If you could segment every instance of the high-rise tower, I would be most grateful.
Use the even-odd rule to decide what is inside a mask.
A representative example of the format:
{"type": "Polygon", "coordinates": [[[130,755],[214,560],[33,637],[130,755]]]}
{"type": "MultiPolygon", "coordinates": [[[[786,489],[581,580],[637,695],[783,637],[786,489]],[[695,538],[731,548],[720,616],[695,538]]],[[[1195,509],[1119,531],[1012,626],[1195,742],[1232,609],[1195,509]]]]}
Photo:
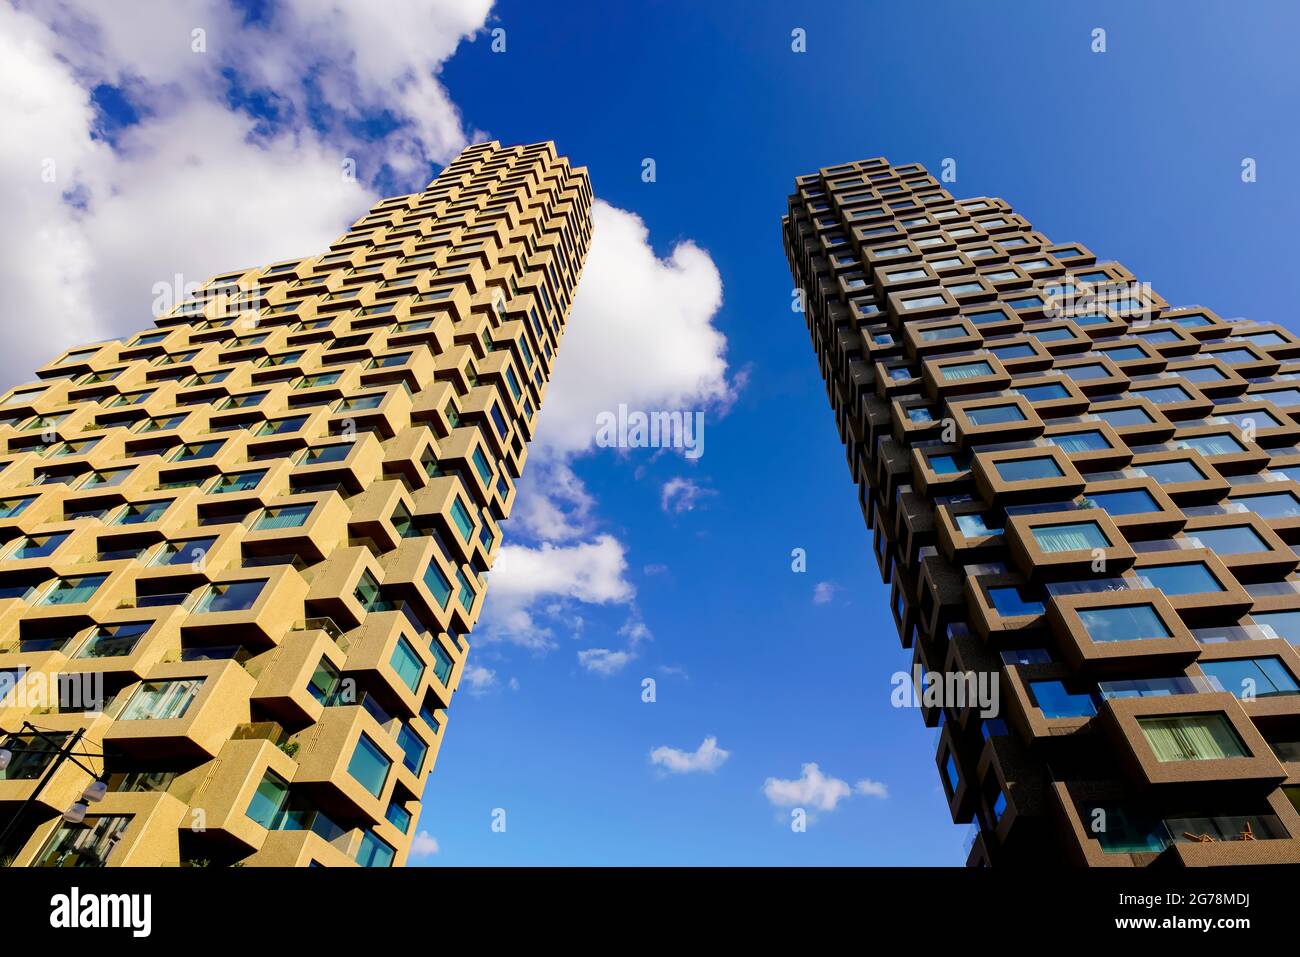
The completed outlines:
{"type": "Polygon", "coordinates": [[[545,143],[507,148],[488,142],[469,147],[422,192],[383,200],[322,254],[221,275],[160,316],[149,332],[68,351],[0,401],[0,748],[2,853],[15,865],[391,865],[406,861],[426,779],[435,760],[484,596],[484,577],[497,553],[591,236],[589,180],[545,143]],[[77,810],[61,818],[95,780],[103,782],[77,810]]]}
{"type": "Polygon", "coordinates": [[[1300,339],[1278,324],[1226,319],[1202,307],[1173,308],[1117,262],[1101,261],[1079,243],[1052,243],[999,198],[955,199],[920,165],[894,166],[879,158],[825,169],[798,179],[782,225],[786,250],[903,646],[910,651],[925,722],[939,728],[935,759],[954,821],[973,822],[968,863],[1203,864],[1300,862],[1300,580],[1300,339]]]}

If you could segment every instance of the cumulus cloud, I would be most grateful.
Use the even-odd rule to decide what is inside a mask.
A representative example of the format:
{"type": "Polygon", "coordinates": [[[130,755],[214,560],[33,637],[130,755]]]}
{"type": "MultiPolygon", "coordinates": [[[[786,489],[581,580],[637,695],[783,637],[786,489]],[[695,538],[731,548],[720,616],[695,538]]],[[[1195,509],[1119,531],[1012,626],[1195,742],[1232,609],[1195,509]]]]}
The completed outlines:
{"type": "Polygon", "coordinates": [[[0,3],[0,127],[0,207],[6,211],[7,242],[0,272],[11,317],[0,373],[7,384],[28,380],[32,369],[73,344],[128,334],[150,326],[156,285],[181,274],[183,286],[241,267],[320,252],[375,201],[377,176],[418,190],[432,175],[430,164],[450,158],[467,140],[458,113],[436,79],[442,61],[484,25],[491,0],[379,0],[364,5],[293,0],[275,5],[265,19],[246,24],[244,11],[224,0],[174,4],[126,0],[109,5],[80,0],[0,3]],[[101,86],[116,89],[138,120],[119,129],[105,123],[90,94],[101,86]],[[359,136],[357,120],[382,107],[391,119],[392,131],[376,139],[359,136]],[[346,160],[355,165],[358,176],[344,176],[346,160]]]}
{"type": "Polygon", "coordinates": [[[433,856],[440,852],[440,847],[436,838],[427,831],[420,830],[412,841],[411,852],[410,856],[414,858],[433,856]]]}
{"type": "Polygon", "coordinates": [[[833,582],[826,581],[816,583],[814,589],[812,601],[815,604],[829,604],[833,599],[834,595],[838,588],[833,582]]]}
{"type": "Polygon", "coordinates": [[[812,810],[828,812],[835,810],[841,801],[855,794],[884,798],[888,796],[886,784],[864,778],[851,787],[845,780],[824,774],[817,763],[810,762],[802,765],[800,777],[796,779],[767,778],[763,786],[763,793],[775,807],[801,807],[812,810]]]}
{"type": "Polygon", "coordinates": [[[470,694],[482,694],[496,684],[496,672],[484,666],[473,664],[467,664],[462,673],[462,679],[469,687],[470,694]]]}
{"type": "Polygon", "coordinates": [[[633,653],[628,651],[620,651],[603,648],[593,648],[577,651],[577,657],[580,665],[587,670],[602,675],[611,675],[621,670],[635,657],[633,653]]]}
{"type": "Polygon", "coordinates": [[[713,494],[712,490],[703,488],[693,480],[682,477],[675,477],[663,484],[661,491],[661,509],[667,513],[678,514],[693,510],[703,497],[713,494]]]}
{"type": "Polygon", "coordinates": [[[703,772],[713,773],[730,757],[730,752],[718,747],[717,738],[709,735],[693,753],[665,746],[657,747],[650,752],[649,759],[652,764],[662,768],[667,772],[677,774],[703,772]]]}

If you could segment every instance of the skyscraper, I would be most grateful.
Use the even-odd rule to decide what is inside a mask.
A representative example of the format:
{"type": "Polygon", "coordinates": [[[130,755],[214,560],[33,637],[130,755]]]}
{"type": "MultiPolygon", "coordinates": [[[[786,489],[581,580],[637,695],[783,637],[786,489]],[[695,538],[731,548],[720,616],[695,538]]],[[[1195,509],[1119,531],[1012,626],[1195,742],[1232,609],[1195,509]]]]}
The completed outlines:
{"type": "Polygon", "coordinates": [[[545,143],[508,148],[487,142],[466,148],[423,192],[383,200],[321,254],[220,275],[162,312],[148,332],[67,351],[0,402],[0,730],[0,828],[8,829],[0,852],[17,865],[395,865],[407,860],[425,782],[440,747],[504,521],[508,517],[591,236],[589,180],[545,143]]]}
{"type": "MultiPolygon", "coordinates": [[[[827,168],[798,179],[782,227],[797,298],[810,332],[903,648],[912,656],[897,704],[915,704],[937,733],[935,760],[953,820],[971,823],[970,864],[1192,865],[1300,862],[1300,578],[1300,339],[1276,323],[1223,318],[1202,307],[1173,308],[1119,263],[1101,260],[1078,242],[1053,243],[1000,198],[954,199],[924,168],[876,159],[827,168]]],[[[879,636],[868,619],[866,641],[879,636]]]]}

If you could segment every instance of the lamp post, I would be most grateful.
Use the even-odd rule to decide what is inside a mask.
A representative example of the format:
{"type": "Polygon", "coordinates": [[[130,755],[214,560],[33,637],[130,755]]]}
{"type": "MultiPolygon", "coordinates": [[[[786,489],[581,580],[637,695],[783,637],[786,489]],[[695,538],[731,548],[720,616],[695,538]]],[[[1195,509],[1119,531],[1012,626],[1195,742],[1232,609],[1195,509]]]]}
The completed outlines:
{"type": "MultiPolygon", "coordinates": [[[[45,786],[65,761],[70,761],[96,779],[83,792],[82,797],[64,812],[62,818],[69,823],[79,823],[84,819],[90,803],[102,800],[107,791],[107,785],[95,771],[78,758],[98,758],[102,761],[103,756],[74,750],[85,734],[86,728],[79,728],[60,745],[56,739],[25,720],[17,735],[30,734],[60,748],[31,793],[0,832],[0,848],[5,847],[5,842],[45,786]]],[[[0,748],[0,771],[5,770],[12,761],[15,754],[48,754],[50,749],[24,748],[0,748]]]]}

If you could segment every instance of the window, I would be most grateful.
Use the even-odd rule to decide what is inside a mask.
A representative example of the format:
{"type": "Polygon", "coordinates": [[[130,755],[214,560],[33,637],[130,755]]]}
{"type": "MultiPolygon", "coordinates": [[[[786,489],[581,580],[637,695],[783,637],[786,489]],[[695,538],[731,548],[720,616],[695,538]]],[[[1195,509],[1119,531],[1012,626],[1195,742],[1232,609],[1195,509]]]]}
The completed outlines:
{"type": "Polygon", "coordinates": [[[1100,508],[1112,516],[1118,516],[1159,511],[1160,507],[1152,495],[1145,488],[1094,493],[1087,498],[1092,507],[1100,508]]]}
{"type": "Polygon", "coordinates": [[[1138,717],[1138,723],[1153,753],[1159,762],[1207,760],[1249,756],[1244,744],[1225,716],[1221,714],[1206,714],[1160,717],[1138,717]]]}
{"type": "Polygon", "coordinates": [[[974,426],[987,426],[1026,421],[1026,416],[1018,406],[1013,404],[1006,405],[987,406],[965,410],[967,418],[974,426]]]}
{"type": "Polygon", "coordinates": [[[406,833],[408,830],[412,821],[412,814],[396,802],[391,802],[385,814],[386,819],[396,827],[401,833],[406,833]]]}
{"type": "Polygon", "coordinates": [[[304,525],[314,506],[308,504],[300,505],[266,508],[253,525],[254,530],[262,530],[292,528],[300,527],[304,525]]]}
{"type": "Polygon", "coordinates": [[[1185,533],[1188,537],[1198,539],[1203,546],[1222,556],[1255,553],[1269,550],[1268,546],[1250,525],[1198,529],[1188,529],[1185,533]]]}
{"type": "Polygon", "coordinates": [[[424,582],[441,608],[446,608],[452,593],[451,583],[435,562],[431,561],[423,576],[424,582]]]}
{"type": "Polygon", "coordinates": [[[1006,617],[1041,614],[1046,610],[1042,602],[1032,598],[1027,598],[1021,589],[1013,587],[989,588],[988,595],[990,600],[999,615],[1006,617]]]}
{"type": "Polygon", "coordinates": [[[370,793],[377,798],[381,794],[392,762],[367,734],[361,733],[348,767],[348,773],[370,793]]]}
{"type": "Polygon", "coordinates": [[[1029,682],[1028,689],[1032,698],[1046,718],[1059,718],[1090,717],[1096,714],[1096,704],[1091,694],[1072,693],[1066,690],[1065,685],[1059,681],[1045,680],[1029,682]]]}
{"type": "Polygon", "coordinates": [[[1242,444],[1230,434],[1195,436],[1176,440],[1179,447],[1195,450],[1206,456],[1213,456],[1239,454],[1245,450],[1242,444]]]}
{"type": "Polygon", "coordinates": [[[1290,492],[1260,494],[1230,499],[1230,502],[1241,505],[1258,515],[1265,518],[1282,519],[1300,516],[1300,501],[1290,492]]]}
{"type": "Polygon", "coordinates": [[[150,626],[150,622],[129,622],[96,626],[89,637],[74,656],[80,659],[90,659],[123,657],[132,653],[143,635],[147,632],[150,626]]]}
{"type": "Polygon", "coordinates": [[[961,534],[967,537],[979,537],[1002,534],[1004,529],[996,528],[991,528],[987,525],[984,515],[980,513],[966,514],[954,516],[956,523],[961,534]]]}
{"type": "Polygon", "coordinates": [[[1043,385],[1018,387],[1014,389],[1015,392],[1033,403],[1052,401],[1069,398],[1070,393],[1064,386],[1058,383],[1051,383],[1043,385]]]}
{"type": "Polygon", "coordinates": [[[221,494],[235,492],[247,491],[255,488],[267,474],[267,470],[255,470],[221,475],[209,490],[209,494],[221,494]]]}
{"type": "Polygon", "coordinates": [[[195,614],[243,611],[251,609],[256,602],[268,580],[266,579],[212,584],[204,592],[195,608],[195,614]]]}
{"type": "Polygon", "coordinates": [[[1003,480],[1013,482],[1039,480],[1062,477],[1065,473],[1052,457],[1036,457],[1032,458],[1005,460],[996,463],[997,471],[1003,480]]]}
{"type": "Polygon", "coordinates": [[[415,649],[405,637],[399,637],[390,660],[390,664],[399,677],[412,692],[417,691],[423,675],[424,664],[415,649]]]}
{"type": "Polygon", "coordinates": [[[1270,628],[1277,636],[1300,646],[1300,610],[1261,612],[1252,612],[1251,616],[1255,624],[1270,628]]]}
{"type": "Polygon", "coordinates": [[[61,823],[33,861],[33,866],[44,867],[103,867],[115,846],[120,842],[131,821],[131,816],[88,816],[79,824],[61,823]]]}
{"type": "Polygon", "coordinates": [[[944,366],[939,369],[943,381],[958,381],[992,375],[994,370],[988,362],[978,361],[944,366]]]}
{"type": "Polygon", "coordinates": [[[357,852],[356,861],[361,867],[390,867],[395,857],[394,849],[371,831],[365,831],[357,852]]]}
{"type": "Polygon", "coordinates": [[[343,442],[323,446],[311,447],[305,450],[299,464],[306,465],[312,465],[342,461],[346,458],[354,446],[353,442],[343,442]]]}
{"type": "Polygon", "coordinates": [[[69,733],[59,733],[12,735],[3,743],[3,747],[12,751],[12,758],[7,768],[0,770],[0,781],[33,780],[41,777],[55,756],[66,742],[69,733]]]}
{"type": "Polygon", "coordinates": [[[1144,567],[1137,570],[1138,574],[1167,596],[1177,596],[1221,592],[1226,590],[1203,562],[1144,567]]]}
{"type": "Polygon", "coordinates": [[[212,441],[185,445],[179,448],[172,458],[172,462],[183,462],[211,457],[223,446],[224,440],[212,441]]]}
{"type": "Polygon", "coordinates": [[[1046,440],[1068,453],[1082,453],[1108,449],[1112,447],[1101,432],[1095,430],[1049,436],[1045,436],[1046,440]]]}
{"type": "Polygon", "coordinates": [[[261,437],[288,433],[298,431],[307,420],[307,416],[297,416],[275,420],[271,420],[264,422],[254,435],[261,437]]]}
{"type": "Polygon", "coordinates": [[[326,658],[322,658],[314,670],[308,684],[308,692],[323,705],[329,705],[341,683],[341,674],[338,668],[326,658]]]}
{"type": "Polygon", "coordinates": [[[1178,386],[1167,386],[1131,391],[1134,396],[1145,398],[1158,405],[1186,402],[1191,401],[1191,396],[1182,388],[1178,386]]]}
{"type": "Polygon", "coordinates": [[[459,497],[453,499],[450,510],[453,521],[462,536],[466,541],[470,540],[474,528],[472,519],[466,507],[459,497]]]}
{"type": "Polygon", "coordinates": [[[278,829],[283,817],[283,811],[289,796],[289,784],[277,774],[268,769],[259,785],[246,811],[248,817],[263,827],[269,829],[278,829]]]}
{"type": "Polygon", "coordinates": [[[48,591],[37,604],[43,605],[64,605],[88,602],[108,576],[101,574],[57,579],[53,588],[48,591]]]}
{"type": "Polygon", "coordinates": [[[1279,659],[1275,657],[1200,661],[1202,670],[1216,688],[1231,693],[1238,698],[1247,699],[1278,696],[1300,693],[1300,687],[1279,659]]]}
{"type": "Polygon", "coordinates": [[[404,753],[403,762],[405,768],[414,774],[419,775],[427,751],[427,747],[424,742],[412,729],[409,724],[403,724],[397,736],[397,743],[404,753]]]}
{"type": "Polygon", "coordinates": [[[1120,641],[1168,638],[1173,635],[1151,605],[1133,605],[1109,608],[1080,609],[1078,613],[1081,621],[1091,640],[1098,643],[1120,641]]]}
{"type": "Polygon", "coordinates": [[[1177,460],[1169,462],[1153,463],[1145,463],[1136,467],[1162,485],[1169,485],[1190,482],[1204,481],[1206,477],[1204,473],[1190,461],[1184,460],[1177,460]]]}
{"type": "Polygon", "coordinates": [[[2,500],[0,500],[0,519],[6,519],[15,517],[19,515],[35,500],[35,495],[30,497],[2,500]]]}
{"type": "Polygon", "coordinates": [[[205,680],[201,678],[191,678],[156,682],[143,682],[131,697],[118,720],[162,720],[183,718],[205,680]]]}
{"type": "Polygon", "coordinates": [[[1096,523],[1082,523],[1034,527],[1031,531],[1037,545],[1044,552],[1051,553],[1111,547],[1109,541],[1096,523]]]}
{"type": "Polygon", "coordinates": [[[126,505],[116,516],[112,524],[119,525],[127,525],[144,524],[159,521],[172,501],[165,500],[126,505]]]}
{"type": "Polygon", "coordinates": [[[61,532],[46,535],[32,536],[27,536],[19,540],[6,557],[7,560],[15,561],[47,557],[55,551],[68,536],[69,532],[61,532]]]}

